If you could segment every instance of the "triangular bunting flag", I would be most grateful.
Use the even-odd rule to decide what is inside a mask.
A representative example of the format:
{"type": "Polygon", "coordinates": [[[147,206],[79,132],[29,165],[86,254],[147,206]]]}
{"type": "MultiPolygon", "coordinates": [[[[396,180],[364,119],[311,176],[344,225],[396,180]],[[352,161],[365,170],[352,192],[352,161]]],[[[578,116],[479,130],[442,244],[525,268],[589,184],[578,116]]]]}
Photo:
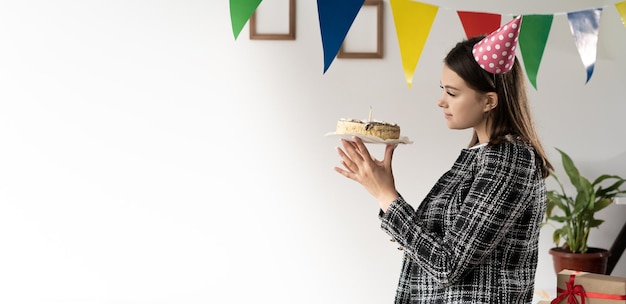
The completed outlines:
{"type": "Polygon", "coordinates": [[[230,0],[230,9],[232,28],[235,40],[236,40],[241,31],[252,15],[262,1],[263,0],[230,0]]]}
{"type": "Polygon", "coordinates": [[[457,11],[457,13],[460,19],[467,37],[468,38],[481,35],[487,35],[496,30],[500,27],[501,23],[501,15],[489,13],[479,12],[457,11]]]}
{"type": "Polygon", "coordinates": [[[333,0],[317,0],[320,30],[322,41],[324,57],[324,73],[327,71],[339,50],[353,22],[364,3],[366,0],[343,0],[339,1],[333,0]]]}
{"type": "Polygon", "coordinates": [[[597,44],[600,20],[602,11],[602,8],[596,8],[587,10],[567,13],[568,20],[573,37],[582,61],[587,71],[587,84],[593,74],[596,58],[597,44]]]}
{"type": "Polygon", "coordinates": [[[438,10],[438,6],[411,1],[413,0],[390,0],[401,56],[402,63],[406,80],[409,87],[412,87],[412,80],[414,72],[438,10]]]}
{"type": "Polygon", "coordinates": [[[549,34],[553,19],[553,15],[524,15],[520,31],[519,40],[520,49],[527,76],[535,89],[537,89],[536,79],[539,67],[549,34]]]}
{"type": "Polygon", "coordinates": [[[626,28],[626,1],[621,1],[623,2],[616,3],[615,5],[618,12],[622,21],[623,24],[626,28]]]}

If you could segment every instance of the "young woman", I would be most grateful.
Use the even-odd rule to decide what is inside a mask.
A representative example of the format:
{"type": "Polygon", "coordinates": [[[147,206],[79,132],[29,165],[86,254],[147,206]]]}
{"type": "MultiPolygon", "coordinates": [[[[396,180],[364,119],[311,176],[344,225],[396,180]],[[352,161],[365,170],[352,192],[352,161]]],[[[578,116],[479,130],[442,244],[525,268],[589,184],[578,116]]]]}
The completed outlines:
{"type": "Polygon", "coordinates": [[[362,141],[356,136],[353,141],[344,140],[338,151],[343,168],[335,167],[337,172],[361,184],[379,202],[382,227],[403,249],[405,253],[395,303],[531,303],[537,262],[539,232],[545,209],[546,193],[544,180],[552,169],[533,126],[526,94],[523,73],[514,55],[511,60],[512,65],[493,74],[482,68],[475,53],[483,36],[459,42],[446,56],[441,81],[443,92],[437,104],[442,108],[449,129],[473,128],[474,134],[468,148],[462,150],[452,168],[441,177],[415,211],[396,190],[391,165],[395,145],[387,145],[383,161],[373,159],[362,141]]]}

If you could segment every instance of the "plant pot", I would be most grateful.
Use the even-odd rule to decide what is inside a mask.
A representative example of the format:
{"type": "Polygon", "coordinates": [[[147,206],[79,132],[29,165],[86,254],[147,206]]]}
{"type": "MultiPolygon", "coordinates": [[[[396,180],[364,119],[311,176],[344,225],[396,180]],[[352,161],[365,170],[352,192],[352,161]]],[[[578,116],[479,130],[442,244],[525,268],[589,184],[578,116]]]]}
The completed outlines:
{"type": "Polygon", "coordinates": [[[554,270],[557,273],[564,269],[602,274],[606,274],[608,259],[610,255],[609,251],[605,249],[589,247],[587,253],[573,253],[558,247],[550,248],[549,252],[553,257],[554,270]]]}

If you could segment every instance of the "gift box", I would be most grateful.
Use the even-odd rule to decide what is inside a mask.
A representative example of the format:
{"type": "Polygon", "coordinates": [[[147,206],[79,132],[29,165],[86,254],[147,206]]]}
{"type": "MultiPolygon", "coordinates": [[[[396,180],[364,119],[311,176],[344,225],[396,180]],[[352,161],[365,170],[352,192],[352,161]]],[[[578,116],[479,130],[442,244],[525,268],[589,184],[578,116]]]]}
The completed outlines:
{"type": "Polygon", "coordinates": [[[568,270],[563,270],[557,274],[557,297],[550,302],[554,304],[560,303],[565,304],[572,303],[599,304],[617,304],[621,303],[626,304],[626,278],[583,272],[568,270]]]}

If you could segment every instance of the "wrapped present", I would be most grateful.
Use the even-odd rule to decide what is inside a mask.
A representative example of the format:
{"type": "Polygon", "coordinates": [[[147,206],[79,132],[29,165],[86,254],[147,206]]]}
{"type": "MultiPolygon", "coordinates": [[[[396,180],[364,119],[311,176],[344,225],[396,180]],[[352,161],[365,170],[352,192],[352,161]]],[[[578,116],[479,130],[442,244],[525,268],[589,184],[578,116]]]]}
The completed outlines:
{"type": "Polygon", "coordinates": [[[563,270],[557,274],[557,297],[550,303],[555,304],[559,303],[564,304],[616,304],[621,303],[626,304],[626,278],[598,274],[568,270],[563,270]]]}

